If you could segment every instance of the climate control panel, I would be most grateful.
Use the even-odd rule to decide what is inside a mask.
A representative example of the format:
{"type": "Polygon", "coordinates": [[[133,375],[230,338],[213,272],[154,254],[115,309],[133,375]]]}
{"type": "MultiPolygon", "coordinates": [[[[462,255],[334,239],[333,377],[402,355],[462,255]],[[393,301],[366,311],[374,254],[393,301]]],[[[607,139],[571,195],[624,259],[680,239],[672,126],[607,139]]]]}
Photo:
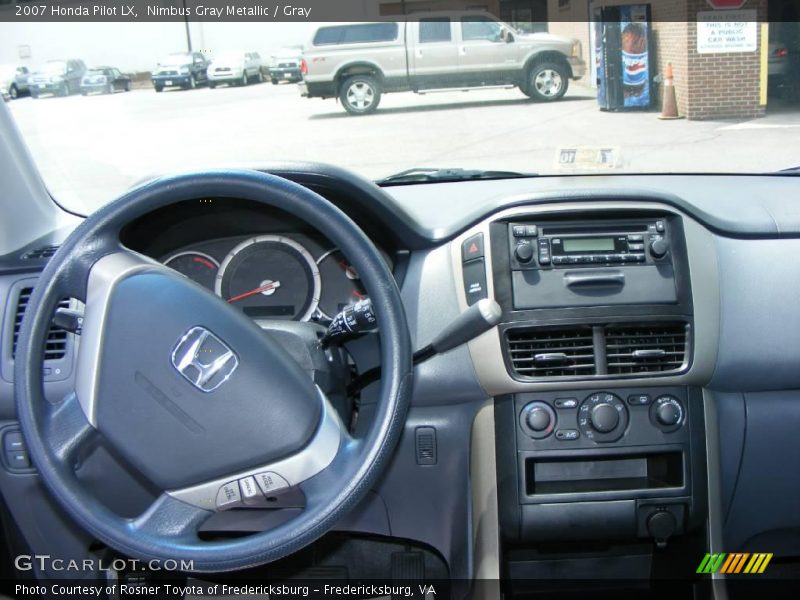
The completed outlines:
{"type": "Polygon", "coordinates": [[[562,449],[567,447],[594,448],[612,445],[645,445],[684,441],[688,435],[687,417],[689,408],[685,388],[649,388],[637,390],[614,390],[532,393],[515,395],[515,407],[518,418],[518,437],[520,449],[562,449]]]}

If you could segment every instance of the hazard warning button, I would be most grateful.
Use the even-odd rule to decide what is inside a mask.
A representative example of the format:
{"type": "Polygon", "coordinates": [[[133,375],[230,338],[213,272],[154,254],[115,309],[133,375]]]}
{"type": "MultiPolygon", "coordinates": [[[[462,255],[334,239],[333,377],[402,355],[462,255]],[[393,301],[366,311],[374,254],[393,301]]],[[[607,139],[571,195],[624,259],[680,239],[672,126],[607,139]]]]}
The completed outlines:
{"type": "Polygon", "coordinates": [[[484,238],[483,233],[478,233],[466,239],[462,244],[462,261],[467,262],[474,259],[484,257],[484,238]]]}

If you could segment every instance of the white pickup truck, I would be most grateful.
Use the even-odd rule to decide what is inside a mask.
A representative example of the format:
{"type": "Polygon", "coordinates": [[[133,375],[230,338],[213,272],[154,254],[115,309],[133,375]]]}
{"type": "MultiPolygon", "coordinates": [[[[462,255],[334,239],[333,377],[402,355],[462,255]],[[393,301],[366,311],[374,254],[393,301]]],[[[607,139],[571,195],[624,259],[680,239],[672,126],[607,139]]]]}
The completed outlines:
{"type": "Polygon", "coordinates": [[[422,13],[404,22],[382,22],[327,25],[319,28],[304,49],[301,70],[304,80],[300,83],[301,93],[305,97],[338,98],[347,112],[361,116],[375,111],[383,93],[406,91],[422,93],[448,89],[466,89],[492,86],[517,87],[529,97],[542,101],[555,101],[566,93],[570,79],[582,78],[586,70],[579,41],[545,33],[523,34],[485,12],[422,13]]]}

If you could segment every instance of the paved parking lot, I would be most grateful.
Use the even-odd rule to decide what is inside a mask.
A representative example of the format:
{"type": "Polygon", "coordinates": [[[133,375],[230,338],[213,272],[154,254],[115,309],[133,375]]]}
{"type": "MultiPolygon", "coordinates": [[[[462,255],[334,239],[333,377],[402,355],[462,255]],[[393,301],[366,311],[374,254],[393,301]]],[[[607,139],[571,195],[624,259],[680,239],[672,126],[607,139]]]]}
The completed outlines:
{"type": "Polygon", "coordinates": [[[565,99],[553,104],[533,103],[515,89],[450,92],[422,96],[411,94],[386,95],[376,115],[349,117],[335,101],[300,98],[296,86],[262,84],[245,87],[170,91],[158,94],[148,88],[111,96],[23,99],[8,103],[54,195],[76,209],[95,206],[123,192],[127,187],[148,174],[213,165],[287,159],[315,160],[339,164],[375,178],[415,166],[436,166],[505,169],[551,173],[556,171],[556,147],[585,146],[611,146],[618,149],[618,171],[667,172],[771,171],[800,164],[800,109],[774,108],[767,118],[750,121],[660,121],[655,113],[606,113],[598,110],[591,90],[574,84],[565,99]]]}

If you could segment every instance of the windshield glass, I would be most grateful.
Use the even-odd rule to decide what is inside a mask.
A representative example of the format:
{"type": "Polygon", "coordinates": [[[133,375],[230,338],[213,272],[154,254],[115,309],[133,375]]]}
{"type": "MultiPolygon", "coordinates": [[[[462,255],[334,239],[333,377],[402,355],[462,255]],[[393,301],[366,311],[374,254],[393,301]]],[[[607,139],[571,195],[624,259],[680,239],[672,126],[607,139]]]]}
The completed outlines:
{"type": "Polygon", "coordinates": [[[118,196],[137,183],[160,174],[222,166],[256,165],[289,160],[329,162],[376,181],[409,169],[427,169],[388,183],[535,174],[539,176],[634,173],[770,173],[800,165],[800,23],[773,9],[714,10],[713,1],[693,2],[688,20],[676,22],[661,2],[590,8],[605,3],[490,1],[486,10],[451,11],[447,2],[429,1],[424,12],[405,18],[400,3],[392,3],[382,22],[371,16],[349,22],[254,16],[249,20],[212,16],[187,22],[180,16],[157,21],[62,22],[0,22],[0,60],[69,78],[64,57],[108,65],[131,78],[102,94],[80,95],[80,69],[75,84],[32,81],[29,92],[21,88],[7,103],[54,199],[74,212],[87,213],[118,196]],[[199,57],[237,63],[229,69],[211,67],[199,57]],[[245,54],[263,58],[245,61],[245,54]]]}

